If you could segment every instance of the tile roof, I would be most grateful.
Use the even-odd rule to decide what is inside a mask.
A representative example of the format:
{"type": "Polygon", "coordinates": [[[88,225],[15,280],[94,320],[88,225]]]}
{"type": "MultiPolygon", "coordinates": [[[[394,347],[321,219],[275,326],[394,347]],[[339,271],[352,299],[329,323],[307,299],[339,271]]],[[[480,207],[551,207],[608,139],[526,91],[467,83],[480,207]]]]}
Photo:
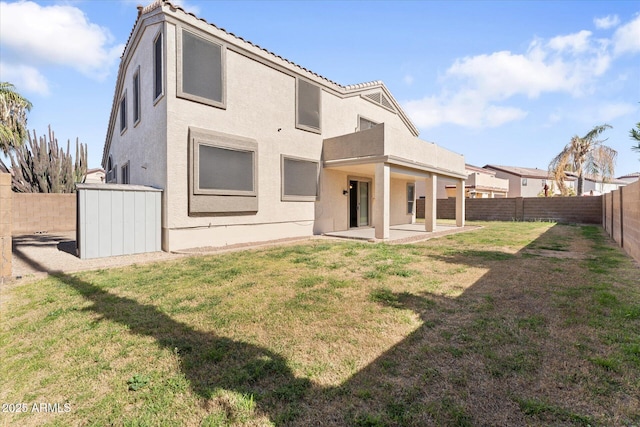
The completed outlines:
{"type": "MultiPolygon", "coordinates": [[[[119,95],[117,91],[120,80],[120,74],[123,72],[122,67],[122,61],[128,50],[136,31],[138,24],[143,16],[159,8],[166,6],[172,11],[179,11],[196,19],[234,38],[239,42],[258,50],[270,57],[272,60],[281,61],[300,72],[313,76],[321,80],[328,86],[333,86],[333,89],[343,93],[351,93],[374,88],[379,88],[385,92],[391,99],[391,101],[397,110],[398,114],[409,129],[416,136],[420,135],[418,130],[386,87],[383,82],[379,80],[349,85],[342,85],[295,63],[264,48],[232,33],[205,20],[186,10],[180,6],[172,3],[168,0],[155,0],[146,6],[137,6],[138,14],[124,48],[116,82],[116,89],[112,106],[110,124],[113,120],[119,95]]],[[[107,158],[109,146],[109,128],[103,150],[103,167],[107,158]]]]}
{"type": "MultiPolygon", "coordinates": [[[[512,166],[492,165],[487,165],[483,166],[486,168],[509,173],[515,175],[522,177],[530,178],[549,179],[550,175],[548,170],[543,170],[536,168],[516,167],[512,166]]],[[[568,179],[571,180],[571,178],[568,179]]]]}

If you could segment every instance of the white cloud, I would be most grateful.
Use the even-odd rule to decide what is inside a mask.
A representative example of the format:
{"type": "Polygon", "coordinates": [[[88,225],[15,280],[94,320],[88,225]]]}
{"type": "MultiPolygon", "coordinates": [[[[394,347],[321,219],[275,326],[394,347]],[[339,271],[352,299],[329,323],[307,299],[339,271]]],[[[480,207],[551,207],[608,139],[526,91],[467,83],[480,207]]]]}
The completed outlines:
{"type": "Polygon", "coordinates": [[[181,7],[182,8],[186,11],[192,13],[196,15],[199,15],[200,11],[199,7],[191,4],[189,1],[185,0],[173,0],[172,2],[176,5],[181,7]]]}
{"type": "Polygon", "coordinates": [[[614,27],[618,25],[620,21],[618,16],[616,15],[610,15],[600,18],[596,18],[594,19],[594,23],[597,29],[608,29],[614,27]]]}
{"type": "MultiPolygon", "coordinates": [[[[443,75],[441,93],[403,103],[408,113],[419,127],[428,128],[447,123],[468,127],[494,127],[524,118],[528,113],[520,107],[506,105],[507,101],[519,95],[533,99],[549,93],[564,93],[578,98],[594,92],[603,85],[601,78],[612,66],[616,54],[640,52],[640,14],[630,22],[617,28],[611,40],[594,38],[591,32],[586,30],[545,39],[534,38],[525,52],[501,51],[456,59],[443,75]]],[[[628,107],[611,103],[599,114],[605,122],[628,112],[628,107]]],[[[551,117],[550,121],[556,121],[559,117],[551,117]]]]}
{"type": "Polygon", "coordinates": [[[637,108],[636,105],[628,103],[606,103],[604,104],[598,105],[597,109],[596,114],[600,121],[605,122],[610,122],[617,118],[626,116],[635,112],[637,108]]]}
{"type": "Polygon", "coordinates": [[[626,53],[633,53],[640,52],[640,14],[637,14],[633,20],[617,29],[613,36],[614,53],[618,55],[626,53]]]}
{"type": "Polygon", "coordinates": [[[488,104],[482,95],[470,91],[459,93],[452,97],[444,95],[437,97],[426,97],[420,100],[406,102],[403,107],[418,127],[425,128],[431,128],[446,123],[473,128],[497,127],[508,122],[519,120],[527,116],[527,112],[514,107],[508,107],[488,104]]]}
{"type": "Polygon", "coordinates": [[[414,81],[414,79],[412,75],[407,74],[407,75],[404,76],[403,80],[406,85],[412,85],[414,81]]]}
{"type": "Polygon", "coordinates": [[[99,79],[106,77],[110,68],[122,53],[123,45],[113,45],[113,37],[108,29],[99,26],[90,22],[84,13],[76,7],[65,5],[42,6],[30,1],[12,3],[0,2],[2,12],[0,18],[0,37],[3,48],[10,51],[20,64],[32,67],[55,64],[70,67],[88,76],[99,79]]]}
{"type": "Polygon", "coordinates": [[[554,37],[548,42],[548,46],[552,49],[561,52],[567,51],[571,53],[582,53],[588,50],[590,46],[590,37],[592,33],[589,31],[584,30],[577,33],[568,35],[554,37]]]}
{"type": "Polygon", "coordinates": [[[27,65],[16,65],[0,62],[0,81],[9,81],[21,90],[42,95],[49,95],[49,85],[46,78],[35,68],[27,65]]]}

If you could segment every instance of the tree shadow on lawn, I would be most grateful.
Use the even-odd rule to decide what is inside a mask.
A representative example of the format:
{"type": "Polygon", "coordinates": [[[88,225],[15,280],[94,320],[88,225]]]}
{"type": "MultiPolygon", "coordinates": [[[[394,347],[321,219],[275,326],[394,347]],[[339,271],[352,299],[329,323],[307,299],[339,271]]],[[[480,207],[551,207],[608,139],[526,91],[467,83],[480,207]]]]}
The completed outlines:
{"type": "MultiPolygon", "coordinates": [[[[595,408],[581,398],[582,389],[569,390],[553,389],[555,383],[546,376],[564,363],[566,370],[581,369],[554,348],[554,340],[567,337],[549,335],[548,325],[557,315],[542,281],[537,285],[529,285],[527,277],[544,275],[546,260],[540,257],[527,257],[496,251],[472,251],[434,257],[459,266],[479,266],[488,270],[480,279],[455,298],[427,292],[392,294],[382,304],[398,310],[411,310],[420,316],[423,325],[339,386],[322,387],[305,378],[295,378],[283,357],[265,348],[199,331],[170,317],[153,306],[112,294],[92,284],[60,272],[51,274],[93,303],[89,309],[106,319],[125,325],[133,333],[154,338],[159,345],[179,354],[181,368],[193,391],[205,399],[212,399],[220,389],[253,395],[259,412],[277,424],[308,426],[347,425],[386,425],[409,426],[444,425],[523,425],[533,422],[522,403],[531,396],[542,396],[560,407],[563,402],[576,405],[583,412],[597,413],[605,408],[595,408]]],[[[536,418],[533,420],[571,425],[575,419],[589,421],[590,417],[552,408],[552,419],[536,418]]]]}

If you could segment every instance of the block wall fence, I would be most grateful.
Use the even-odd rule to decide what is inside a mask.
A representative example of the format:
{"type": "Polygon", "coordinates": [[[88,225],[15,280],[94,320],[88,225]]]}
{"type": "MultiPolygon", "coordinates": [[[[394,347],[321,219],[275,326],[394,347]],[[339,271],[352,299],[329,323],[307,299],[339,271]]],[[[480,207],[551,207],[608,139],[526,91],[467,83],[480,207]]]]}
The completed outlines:
{"type": "MultiPolygon", "coordinates": [[[[543,198],[539,197],[523,198],[465,199],[465,219],[470,220],[503,221],[533,221],[537,220],[554,221],[564,223],[583,223],[602,224],[602,196],[592,197],[569,197],[543,198]]],[[[455,198],[437,199],[437,219],[455,219],[455,198]]],[[[424,199],[420,199],[417,205],[417,217],[423,210],[420,205],[424,206],[424,199]]]]}
{"type": "Polygon", "coordinates": [[[12,204],[11,175],[4,173],[0,173],[0,282],[2,277],[6,277],[11,276],[12,270],[12,239],[11,235],[12,223],[12,204]]]}
{"type": "Polygon", "coordinates": [[[633,258],[640,263],[640,180],[636,182],[604,195],[603,210],[603,219],[602,224],[606,232],[633,258]]]}
{"type": "Polygon", "coordinates": [[[76,227],[76,194],[13,193],[11,189],[11,175],[6,173],[0,173],[0,277],[10,277],[12,272],[12,236],[26,234],[75,231],[76,227]]]}
{"type": "Polygon", "coordinates": [[[13,214],[12,235],[31,234],[45,232],[64,232],[76,230],[76,193],[58,194],[28,193],[13,193],[13,214]]]}

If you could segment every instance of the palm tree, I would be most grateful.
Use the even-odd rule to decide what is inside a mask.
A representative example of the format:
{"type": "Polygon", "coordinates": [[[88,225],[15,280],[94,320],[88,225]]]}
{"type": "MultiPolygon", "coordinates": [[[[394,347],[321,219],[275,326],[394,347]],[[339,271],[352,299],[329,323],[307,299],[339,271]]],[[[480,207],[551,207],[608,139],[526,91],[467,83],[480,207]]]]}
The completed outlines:
{"type": "Polygon", "coordinates": [[[608,123],[595,127],[583,137],[576,136],[572,137],[570,143],[566,145],[562,151],[550,162],[549,167],[550,174],[553,176],[563,194],[566,194],[567,190],[564,184],[567,172],[571,172],[577,175],[578,181],[577,195],[581,195],[583,190],[584,174],[600,175],[605,179],[613,176],[617,154],[616,150],[603,144],[606,139],[602,140],[596,139],[607,129],[612,128],[608,123]]]}
{"type": "Polygon", "coordinates": [[[21,146],[24,142],[28,133],[26,126],[27,119],[26,114],[32,107],[31,103],[17,92],[13,84],[6,82],[0,82],[0,150],[7,155],[10,149],[21,146]]]}
{"type": "Polygon", "coordinates": [[[632,146],[632,150],[636,151],[640,153],[640,123],[639,121],[636,125],[636,129],[631,128],[630,133],[630,137],[636,141],[637,145],[636,146],[632,146]]]}

